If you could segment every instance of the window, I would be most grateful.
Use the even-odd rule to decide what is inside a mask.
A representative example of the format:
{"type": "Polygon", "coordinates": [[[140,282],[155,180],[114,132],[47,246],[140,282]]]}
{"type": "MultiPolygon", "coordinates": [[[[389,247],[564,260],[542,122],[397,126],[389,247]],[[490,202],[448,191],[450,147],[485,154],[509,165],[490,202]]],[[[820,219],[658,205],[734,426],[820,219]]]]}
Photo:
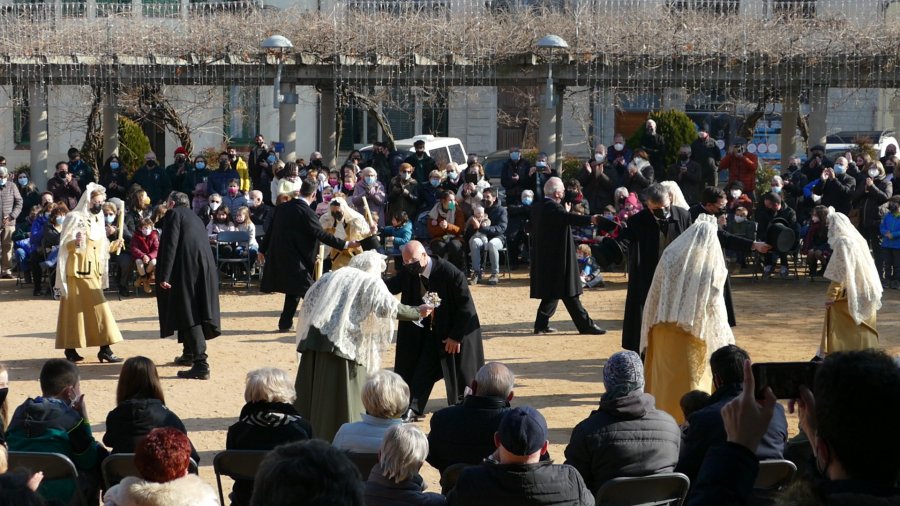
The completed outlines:
{"type": "Polygon", "coordinates": [[[250,145],[259,130],[259,88],[247,86],[234,86],[225,88],[224,119],[224,131],[229,143],[250,145]]]}
{"type": "Polygon", "coordinates": [[[740,7],[740,0],[676,0],[670,3],[670,7],[674,10],[679,11],[688,11],[701,12],[720,15],[725,14],[738,14],[740,7]]]}
{"type": "Polygon", "coordinates": [[[132,4],[131,0],[96,0],[97,17],[107,17],[113,15],[130,13],[132,4]]]}
{"type": "Polygon", "coordinates": [[[30,146],[30,114],[28,88],[21,86],[13,86],[13,119],[14,141],[16,149],[28,149],[30,146]]]}
{"type": "Polygon", "coordinates": [[[455,163],[465,165],[467,161],[466,156],[464,156],[462,146],[458,144],[453,144],[448,147],[450,154],[450,156],[455,163]]]}

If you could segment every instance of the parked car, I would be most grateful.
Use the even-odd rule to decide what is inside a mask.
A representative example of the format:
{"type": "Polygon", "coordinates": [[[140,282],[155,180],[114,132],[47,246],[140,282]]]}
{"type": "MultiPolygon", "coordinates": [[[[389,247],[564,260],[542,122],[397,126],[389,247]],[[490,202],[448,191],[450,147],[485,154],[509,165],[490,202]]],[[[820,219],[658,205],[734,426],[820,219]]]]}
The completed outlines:
{"type": "Polygon", "coordinates": [[[837,157],[842,156],[848,151],[853,151],[857,146],[857,142],[861,139],[865,139],[869,141],[876,152],[876,159],[885,156],[886,148],[891,145],[900,148],[895,132],[888,130],[883,131],[844,131],[833,134],[826,137],[826,156],[833,161],[837,157]]]}
{"type": "MultiPolygon", "coordinates": [[[[464,167],[467,162],[467,154],[464,146],[460,139],[451,137],[436,137],[432,135],[419,135],[406,139],[395,140],[394,144],[397,151],[414,153],[414,143],[419,140],[424,141],[426,151],[436,162],[439,168],[443,169],[446,163],[452,161],[464,167]]],[[[373,149],[372,145],[368,145],[360,149],[363,160],[370,160],[373,155],[372,151],[373,149]]]]}

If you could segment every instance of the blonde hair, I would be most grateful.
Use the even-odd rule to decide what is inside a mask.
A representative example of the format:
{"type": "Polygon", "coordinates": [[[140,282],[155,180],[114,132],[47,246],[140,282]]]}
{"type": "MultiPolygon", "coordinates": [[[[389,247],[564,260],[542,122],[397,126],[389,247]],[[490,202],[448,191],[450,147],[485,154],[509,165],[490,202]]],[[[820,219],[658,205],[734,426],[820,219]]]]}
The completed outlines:
{"type": "Polygon", "coordinates": [[[363,388],[362,397],[362,402],[368,414],[375,417],[389,419],[397,418],[405,412],[409,405],[409,388],[405,381],[396,373],[385,370],[379,370],[369,377],[363,388]]]}
{"type": "Polygon", "coordinates": [[[246,402],[270,402],[292,403],[296,398],[295,390],[291,379],[286,371],[278,368],[267,367],[251,371],[247,374],[246,381],[246,385],[244,397],[246,402]]]}
{"type": "Polygon", "coordinates": [[[577,251],[589,256],[592,254],[590,246],[587,244],[579,244],[577,247],[577,251]]]}
{"type": "Polygon", "coordinates": [[[429,452],[428,440],[422,430],[411,424],[393,425],[386,433],[380,448],[379,462],[382,468],[385,477],[399,483],[417,474],[426,458],[429,452]]]}

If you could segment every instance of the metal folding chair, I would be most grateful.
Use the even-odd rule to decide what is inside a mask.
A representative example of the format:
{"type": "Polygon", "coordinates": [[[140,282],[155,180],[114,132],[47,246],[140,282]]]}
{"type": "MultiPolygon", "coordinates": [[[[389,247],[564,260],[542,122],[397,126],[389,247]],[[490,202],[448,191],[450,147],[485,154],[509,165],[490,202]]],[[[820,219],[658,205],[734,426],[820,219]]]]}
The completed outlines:
{"type": "Polygon", "coordinates": [[[8,455],[9,469],[22,468],[43,472],[45,481],[67,479],[72,480],[75,484],[75,493],[82,506],[88,506],[88,502],[78,483],[79,474],[74,464],[67,456],[57,453],[26,452],[10,451],[8,455]]]}
{"type": "Polygon", "coordinates": [[[269,452],[268,450],[226,450],[215,455],[213,464],[220,501],[222,505],[226,504],[222,485],[221,476],[224,475],[236,480],[242,480],[253,481],[260,463],[269,452]]]}
{"type": "Polygon", "coordinates": [[[625,477],[612,479],[604,484],[596,493],[596,503],[608,506],[652,506],[661,505],[682,506],[689,489],[690,481],[686,475],[679,473],[662,473],[641,477],[625,477]]]}

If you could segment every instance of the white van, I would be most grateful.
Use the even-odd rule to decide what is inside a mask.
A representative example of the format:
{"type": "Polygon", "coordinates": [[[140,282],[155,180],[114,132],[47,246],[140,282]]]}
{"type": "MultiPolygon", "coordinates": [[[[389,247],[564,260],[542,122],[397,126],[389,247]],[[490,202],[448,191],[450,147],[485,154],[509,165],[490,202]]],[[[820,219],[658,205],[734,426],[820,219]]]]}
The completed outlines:
{"type": "MultiPolygon", "coordinates": [[[[425,141],[425,149],[429,156],[434,159],[439,168],[443,169],[446,163],[452,161],[464,167],[467,162],[467,153],[460,139],[451,137],[436,137],[432,135],[419,135],[407,139],[395,140],[395,147],[398,152],[415,152],[414,143],[420,140],[425,141]]],[[[372,149],[372,145],[368,145],[360,149],[363,160],[369,160],[373,157],[372,149]]]]}
{"type": "MultiPolygon", "coordinates": [[[[896,148],[900,148],[895,133],[892,131],[845,131],[826,136],[825,156],[833,161],[836,157],[842,156],[848,151],[853,151],[857,146],[855,142],[859,139],[867,139],[871,143],[877,154],[876,159],[883,157],[888,146],[892,145],[896,148]]],[[[900,149],[896,150],[900,154],[900,149]]]]}

